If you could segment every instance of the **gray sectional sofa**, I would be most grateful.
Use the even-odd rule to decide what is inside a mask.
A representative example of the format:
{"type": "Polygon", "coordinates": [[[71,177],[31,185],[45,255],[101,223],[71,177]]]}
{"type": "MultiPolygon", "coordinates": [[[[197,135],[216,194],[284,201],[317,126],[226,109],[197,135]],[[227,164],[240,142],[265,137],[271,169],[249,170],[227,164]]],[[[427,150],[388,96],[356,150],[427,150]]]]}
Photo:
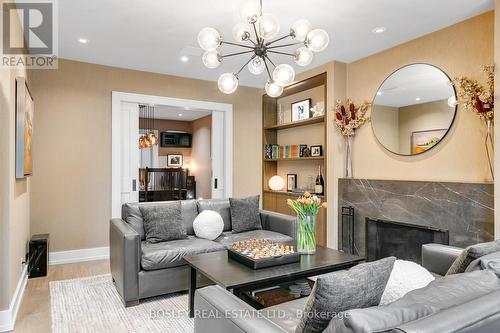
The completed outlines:
{"type": "MultiPolygon", "coordinates": [[[[443,333],[459,332],[464,333],[487,333],[500,332],[500,280],[494,271],[476,271],[442,277],[460,253],[462,249],[435,244],[428,244],[423,247],[423,266],[430,269],[438,278],[426,287],[412,291],[390,305],[347,311],[342,318],[333,319],[323,333],[366,333],[370,332],[443,333]],[[388,323],[402,317],[405,323],[392,326],[388,323]],[[334,323],[339,319],[342,323],[334,323]]],[[[276,333],[294,332],[300,320],[296,315],[304,310],[307,297],[257,311],[229,292],[217,286],[210,286],[195,291],[195,314],[210,313],[209,317],[195,316],[195,333],[243,332],[250,333],[276,333]]]]}
{"type": "MultiPolygon", "coordinates": [[[[232,233],[229,200],[189,200],[181,202],[183,226],[189,238],[158,243],[150,243],[146,241],[142,215],[139,206],[144,205],[159,205],[166,204],[161,202],[124,204],[122,208],[122,218],[110,220],[110,263],[113,282],[126,306],[137,305],[141,299],[188,289],[188,268],[183,256],[224,250],[235,242],[256,238],[263,238],[280,242],[293,242],[295,237],[295,217],[264,211],[260,211],[262,229],[238,233],[232,233]],[[193,222],[197,215],[204,210],[213,210],[219,212],[224,222],[224,229],[223,234],[213,241],[197,238],[194,233],[193,222]]],[[[201,275],[197,284],[202,286],[209,283],[201,275]]]]}

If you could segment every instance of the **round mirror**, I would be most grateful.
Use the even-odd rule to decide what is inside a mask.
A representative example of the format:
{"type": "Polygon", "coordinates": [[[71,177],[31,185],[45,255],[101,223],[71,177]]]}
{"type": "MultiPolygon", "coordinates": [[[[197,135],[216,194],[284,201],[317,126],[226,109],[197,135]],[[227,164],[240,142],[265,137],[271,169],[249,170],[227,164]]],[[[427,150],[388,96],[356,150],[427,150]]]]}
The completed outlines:
{"type": "Polygon", "coordinates": [[[436,146],[446,135],[453,123],[456,111],[456,95],[454,87],[449,77],[437,67],[426,64],[412,64],[399,69],[393,73],[383,82],[376,95],[373,102],[371,118],[373,131],[377,139],[385,148],[394,153],[407,156],[420,154],[436,146]]]}

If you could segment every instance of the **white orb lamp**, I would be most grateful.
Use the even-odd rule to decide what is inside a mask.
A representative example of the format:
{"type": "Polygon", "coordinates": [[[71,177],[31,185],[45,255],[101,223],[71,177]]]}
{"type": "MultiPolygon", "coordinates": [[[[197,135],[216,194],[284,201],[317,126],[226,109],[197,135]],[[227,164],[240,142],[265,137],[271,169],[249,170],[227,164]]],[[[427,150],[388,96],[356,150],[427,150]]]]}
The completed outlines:
{"type": "Polygon", "coordinates": [[[308,33],[305,43],[306,45],[311,51],[316,52],[320,52],[326,49],[329,43],[329,36],[327,32],[321,29],[315,29],[308,33]]]}
{"type": "Polygon", "coordinates": [[[208,27],[206,27],[201,30],[198,35],[198,41],[199,45],[203,50],[208,51],[214,50],[218,48],[221,43],[222,39],[221,35],[220,34],[216,29],[208,27]]]}
{"type": "Polygon", "coordinates": [[[308,65],[312,63],[313,57],[313,52],[309,49],[306,47],[300,47],[295,53],[295,59],[294,59],[296,64],[303,67],[308,65]]]}
{"type": "Polygon", "coordinates": [[[280,30],[280,27],[279,22],[276,16],[271,14],[263,14],[259,19],[257,23],[258,25],[259,34],[263,39],[268,40],[273,38],[276,37],[280,30]]]}
{"type": "Polygon", "coordinates": [[[218,87],[220,91],[226,94],[230,94],[234,92],[237,89],[238,85],[238,78],[235,74],[231,73],[224,73],[219,77],[218,82],[218,87]]]}
{"type": "Polygon", "coordinates": [[[212,69],[219,67],[221,63],[221,59],[219,54],[217,50],[213,50],[211,51],[207,51],[203,54],[202,59],[203,62],[206,67],[212,69]]]}
{"type": "Polygon", "coordinates": [[[273,79],[275,83],[283,87],[293,82],[293,81],[295,77],[295,72],[293,68],[289,65],[287,64],[281,64],[277,66],[276,67],[273,72],[273,79]]]}
{"type": "Polygon", "coordinates": [[[249,72],[255,75],[258,75],[262,73],[265,69],[265,65],[264,60],[260,57],[256,57],[251,61],[249,62],[248,67],[249,72]]]}
{"type": "Polygon", "coordinates": [[[259,0],[245,0],[241,3],[240,8],[240,15],[243,20],[251,24],[257,22],[258,18],[260,17],[262,13],[262,9],[259,0]]]}
{"type": "Polygon", "coordinates": [[[302,20],[295,21],[292,25],[290,31],[290,36],[296,40],[302,42],[304,42],[307,36],[311,30],[312,29],[311,24],[310,22],[304,19],[300,19],[302,20]]]}
{"type": "Polygon", "coordinates": [[[243,23],[239,23],[234,26],[233,31],[233,37],[236,42],[242,42],[247,41],[251,36],[250,30],[251,32],[251,30],[248,24],[243,23]]]}
{"type": "Polygon", "coordinates": [[[270,81],[268,81],[265,86],[265,90],[268,96],[274,98],[280,97],[283,92],[283,86],[279,85],[274,82],[270,81]]]}
{"type": "Polygon", "coordinates": [[[282,177],[276,175],[272,177],[271,177],[268,183],[270,189],[274,191],[281,191],[284,187],[285,183],[282,177]]]}

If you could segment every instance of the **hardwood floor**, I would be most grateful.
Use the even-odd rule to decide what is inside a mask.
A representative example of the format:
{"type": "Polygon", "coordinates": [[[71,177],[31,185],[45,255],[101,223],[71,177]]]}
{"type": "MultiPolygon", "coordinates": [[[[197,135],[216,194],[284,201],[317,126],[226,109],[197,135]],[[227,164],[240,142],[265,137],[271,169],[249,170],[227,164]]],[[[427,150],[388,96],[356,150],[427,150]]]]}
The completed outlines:
{"type": "Polygon", "coordinates": [[[54,281],[78,278],[109,273],[109,260],[102,260],[98,261],[93,261],[70,264],[49,266],[48,276],[39,278],[29,279],[27,285],[22,303],[17,318],[14,332],[31,332],[35,333],[46,332],[51,332],[50,296],[49,295],[49,282],[54,281]]]}

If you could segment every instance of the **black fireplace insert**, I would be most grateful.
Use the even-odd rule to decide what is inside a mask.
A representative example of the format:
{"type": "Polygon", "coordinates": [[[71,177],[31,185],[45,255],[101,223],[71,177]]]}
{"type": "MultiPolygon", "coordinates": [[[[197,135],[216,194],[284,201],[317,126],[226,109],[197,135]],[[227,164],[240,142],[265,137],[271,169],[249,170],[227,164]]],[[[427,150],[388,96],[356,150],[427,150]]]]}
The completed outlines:
{"type": "Polygon", "coordinates": [[[385,257],[394,256],[399,259],[412,261],[421,264],[421,248],[423,244],[434,243],[449,245],[449,231],[426,226],[417,225],[406,223],[366,218],[366,261],[372,261],[377,260],[385,257]]]}

